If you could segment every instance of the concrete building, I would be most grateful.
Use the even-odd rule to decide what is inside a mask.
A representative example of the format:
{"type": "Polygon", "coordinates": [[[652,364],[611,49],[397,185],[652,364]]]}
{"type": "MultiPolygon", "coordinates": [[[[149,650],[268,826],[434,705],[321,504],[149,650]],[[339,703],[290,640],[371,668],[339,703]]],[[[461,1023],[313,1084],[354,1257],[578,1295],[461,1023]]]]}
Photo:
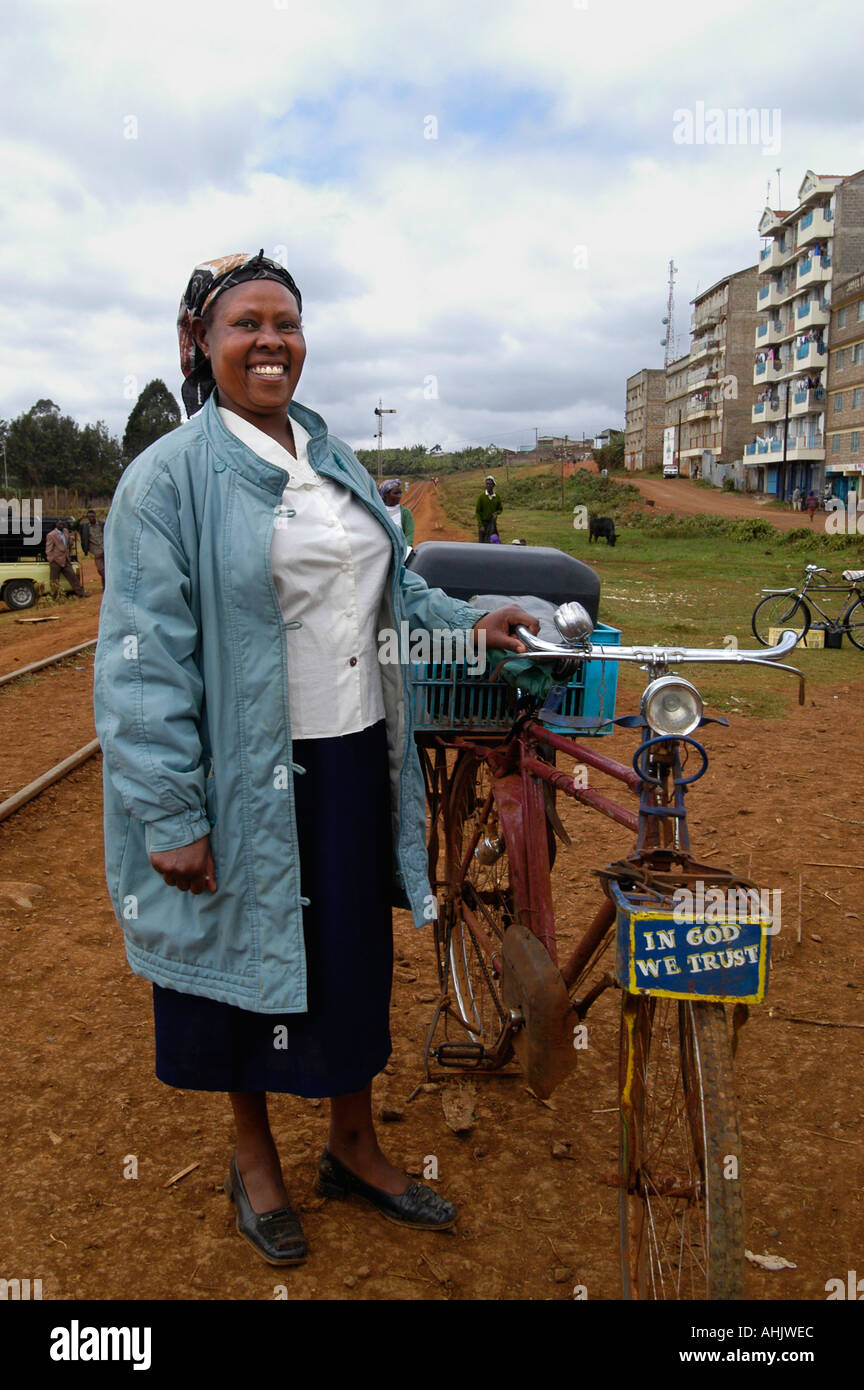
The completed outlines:
{"type": "Polygon", "coordinates": [[[830,338],[825,440],[825,482],[830,485],[834,496],[845,499],[850,490],[861,496],[864,467],[864,260],[861,271],[833,284],[830,325],[830,338]]]}
{"type": "Polygon", "coordinates": [[[665,397],[665,373],[663,369],[649,369],[645,368],[629,377],[626,384],[625,433],[625,469],[640,470],[660,466],[662,459],[665,397]]]}
{"type": "Polygon", "coordinates": [[[756,435],[745,449],[745,465],[756,470],[757,489],[788,500],[794,488],[822,490],[825,466],[825,411],[828,381],[832,281],[852,277],[864,264],[864,170],[850,176],[817,175],[808,170],[799,189],[797,207],[790,212],[765,210],[758,229],[765,242],[760,254],[757,302],[759,317],[755,334],[756,356],[753,379],[759,393],[752,409],[756,435]]]}
{"type": "Polygon", "coordinates": [[[693,299],[688,382],[689,391],[685,417],[689,430],[686,447],[682,448],[682,472],[691,473],[696,465],[707,479],[719,483],[728,473],[744,483],[742,460],[746,444],[752,439],[751,413],[756,394],[752,372],[752,345],[758,317],[755,302],[759,270],[755,264],[720,280],[693,299]]]}
{"type": "Polygon", "coordinates": [[[690,427],[686,420],[690,395],[690,353],[670,363],[665,372],[664,432],[671,431],[669,438],[673,458],[678,463],[680,472],[689,474],[691,466],[689,458],[685,467],[683,459],[684,452],[689,447],[690,427]]]}

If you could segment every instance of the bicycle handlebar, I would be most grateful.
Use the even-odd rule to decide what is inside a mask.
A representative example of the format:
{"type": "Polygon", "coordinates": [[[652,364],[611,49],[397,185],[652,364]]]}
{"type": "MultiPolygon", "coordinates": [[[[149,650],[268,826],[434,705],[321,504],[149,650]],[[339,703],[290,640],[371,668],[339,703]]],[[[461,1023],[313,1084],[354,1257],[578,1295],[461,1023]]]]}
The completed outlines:
{"type": "Polygon", "coordinates": [[[535,636],[522,625],[515,627],[515,633],[530,651],[532,658],[562,660],[611,660],[646,664],[650,667],[676,665],[685,662],[751,664],[777,664],[794,649],[799,639],[798,634],[790,629],[783,632],[780,642],[776,646],[756,651],[743,651],[728,649],[645,646],[609,646],[593,643],[589,640],[578,646],[557,645],[535,636]]]}

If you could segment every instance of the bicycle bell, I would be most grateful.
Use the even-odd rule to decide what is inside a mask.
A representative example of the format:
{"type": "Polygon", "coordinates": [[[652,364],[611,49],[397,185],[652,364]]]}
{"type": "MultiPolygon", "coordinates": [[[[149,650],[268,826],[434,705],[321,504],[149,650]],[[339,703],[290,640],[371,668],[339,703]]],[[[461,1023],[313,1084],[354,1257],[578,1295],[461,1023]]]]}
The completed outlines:
{"type": "Polygon", "coordinates": [[[577,601],[569,601],[559,606],[554,612],[554,621],[564,641],[569,645],[575,645],[583,642],[589,638],[595,626],[583,605],[577,601]]]}

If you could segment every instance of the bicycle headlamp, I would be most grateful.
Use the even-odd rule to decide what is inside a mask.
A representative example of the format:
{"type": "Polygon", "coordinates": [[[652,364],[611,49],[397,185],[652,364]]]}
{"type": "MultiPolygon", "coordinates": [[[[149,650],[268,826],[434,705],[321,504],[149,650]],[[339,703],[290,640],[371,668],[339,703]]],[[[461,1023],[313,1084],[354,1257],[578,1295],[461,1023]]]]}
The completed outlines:
{"type": "Polygon", "coordinates": [[[691,683],[678,676],[667,675],[653,681],[642,694],[641,713],[652,730],[659,736],[686,736],[698,727],[702,714],[703,707],[700,695],[691,683]]]}

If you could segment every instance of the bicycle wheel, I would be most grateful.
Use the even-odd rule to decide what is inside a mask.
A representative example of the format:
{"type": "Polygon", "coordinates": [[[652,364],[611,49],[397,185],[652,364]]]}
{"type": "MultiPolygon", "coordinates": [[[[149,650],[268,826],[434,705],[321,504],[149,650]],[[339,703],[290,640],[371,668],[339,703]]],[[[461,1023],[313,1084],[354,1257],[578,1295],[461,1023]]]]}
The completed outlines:
{"type": "Polygon", "coordinates": [[[770,629],[791,627],[797,630],[800,626],[802,638],[808,632],[811,622],[811,612],[805,603],[795,594],[768,596],[758,603],[752,615],[752,631],[761,645],[770,646],[770,629]]]}
{"type": "Polygon", "coordinates": [[[620,1168],[620,1218],[623,1297],[633,1299],[737,1299],[743,1295],[743,1209],[739,1174],[740,1150],[731,1054],[723,1005],[623,995],[620,1058],[621,1149],[620,1168]]]}
{"type": "Polygon", "coordinates": [[[445,935],[444,948],[456,1017],[448,1035],[465,1041],[466,1029],[471,1039],[492,1050],[508,1017],[500,996],[500,983],[493,961],[462,912],[462,904],[468,909],[496,954],[507,928],[515,919],[509,860],[491,791],[492,779],[487,763],[468,751],[460,756],[452,776],[449,803],[447,856],[449,889],[455,911],[442,925],[445,935]]]}
{"type": "Polygon", "coordinates": [[[864,601],[860,597],[848,612],[845,622],[845,631],[852,643],[860,649],[864,650],[864,601]]]}

